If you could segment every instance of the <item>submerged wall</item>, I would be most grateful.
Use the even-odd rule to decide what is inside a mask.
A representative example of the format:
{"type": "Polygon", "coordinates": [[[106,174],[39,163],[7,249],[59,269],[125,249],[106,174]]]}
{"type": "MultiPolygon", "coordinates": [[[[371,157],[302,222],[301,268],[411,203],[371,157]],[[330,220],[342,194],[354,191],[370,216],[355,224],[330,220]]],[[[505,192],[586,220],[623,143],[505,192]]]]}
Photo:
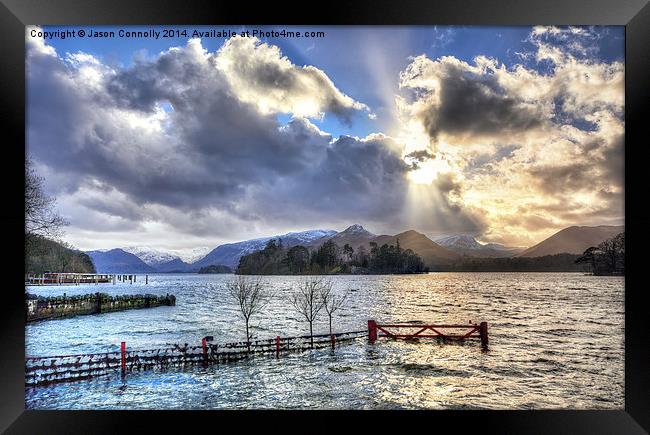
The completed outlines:
{"type": "Polygon", "coordinates": [[[96,293],[77,296],[69,296],[43,297],[27,294],[26,303],[26,320],[30,321],[69,317],[80,315],[96,314],[115,311],[121,311],[131,309],[150,308],[160,306],[175,306],[175,295],[158,296],[149,294],[141,295],[123,295],[113,296],[103,293],[96,293]]]}

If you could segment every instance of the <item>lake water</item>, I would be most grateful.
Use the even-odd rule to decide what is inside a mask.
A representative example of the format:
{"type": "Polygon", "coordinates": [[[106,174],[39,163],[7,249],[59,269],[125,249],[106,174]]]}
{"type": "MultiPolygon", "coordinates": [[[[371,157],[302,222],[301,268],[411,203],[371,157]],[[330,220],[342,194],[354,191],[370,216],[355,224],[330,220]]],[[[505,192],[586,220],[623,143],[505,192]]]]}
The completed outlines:
{"type": "MultiPolygon", "coordinates": [[[[550,409],[624,409],[624,277],[590,277],[578,273],[434,273],[411,276],[331,276],[335,290],[350,290],[349,299],[334,318],[335,331],[366,330],[368,318],[382,323],[416,321],[461,324],[484,321],[489,323],[489,350],[484,352],[476,341],[459,344],[443,344],[425,339],[417,343],[382,339],[372,344],[362,339],[330,349],[320,349],[284,355],[280,358],[258,357],[234,363],[159,372],[150,371],[129,373],[124,381],[118,376],[26,389],[27,409],[132,409],[317,408],[550,409]]],[[[216,343],[244,340],[243,325],[224,288],[233,275],[150,275],[148,286],[139,275],[137,283],[27,288],[29,292],[42,295],[80,294],[101,291],[111,294],[146,293],[176,295],[178,305],[31,323],[26,328],[26,355],[37,356],[116,351],[123,340],[130,349],[149,348],[171,343],[200,344],[202,336],[213,335],[216,343]]],[[[256,339],[307,334],[308,327],[291,308],[287,298],[303,277],[273,276],[263,278],[276,295],[264,314],[252,319],[256,339]]],[[[325,315],[315,324],[315,333],[326,333],[328,328],[325,315]]]]}

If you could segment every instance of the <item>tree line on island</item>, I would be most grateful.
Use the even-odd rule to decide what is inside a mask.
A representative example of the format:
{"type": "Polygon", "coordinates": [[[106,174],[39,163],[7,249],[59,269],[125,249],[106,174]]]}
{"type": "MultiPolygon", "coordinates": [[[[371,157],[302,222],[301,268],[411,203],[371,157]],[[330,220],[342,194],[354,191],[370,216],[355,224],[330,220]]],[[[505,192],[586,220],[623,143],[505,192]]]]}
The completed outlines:
{"type": "Polygon", "coordinates": [[[332,241],[328,240],[315,250],[309,250],[306,246],[298,245],[288,248],[284,246],[281,239],[273,239],[268,241],[264,249],[241,257],[236,272],[243,275],[279,275],[342,274],[350,273],[369,274],[401,274],[424,273],[429,271],[420,256],[410,249],[402,249],[398,239],[395,245],[389,244],[384,244],[380,246],[374,242],[369,243],[370,249],[366,250],[362,245],[356,249],[346,243],[342,248],[332,241]]]}

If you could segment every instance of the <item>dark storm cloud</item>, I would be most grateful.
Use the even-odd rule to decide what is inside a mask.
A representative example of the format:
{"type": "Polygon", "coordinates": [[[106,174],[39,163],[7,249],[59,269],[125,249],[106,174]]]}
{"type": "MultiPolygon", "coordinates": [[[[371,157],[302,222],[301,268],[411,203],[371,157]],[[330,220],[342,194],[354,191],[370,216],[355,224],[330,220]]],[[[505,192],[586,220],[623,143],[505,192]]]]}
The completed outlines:
{"type": "MultiPolygon", "coordinates": [[[[290,198],[292,204],[300,204],[308,213],[333,214],[344,219],[358,219],[362,217],[370,219],[377,219],[388,216],[402,210],[408,185],[406,174],[409,169],[401,157],[399,150],[393,139],[378,135],[364,139],[342,136],[327,146],[324,159],[289,180],[283,179],[275,180],[272,189],[283,198],[290,198]]],[[[283,219],[293,219],[297,217],[295,211],[281,202],[277,202],[276,196],[268,197],[265,190],[253,198],[256,205],[264,204],[263,208],[283,219]]]]}
{"type": "Polygon", "coordinates": [[[259,114],[251,105],[241,102],[230,94],[225,82],[208,59],[202,59],[190,47],[180,50],[171,50],[152,62],[142,62],[127,70],[112,74],[106,73],[107,81],[105,88],[79,89],[78,71],[48,56],[35,56],[31,59],[28,95],[30,111],[29,149],[42,163],[75,176],[79,187],[96,178],[128,195],[136,204],[153,203],[190,209],[202,208],[209,205],[232,209],[245,193],[247,186],[262,183],[269,178],[299,172],[323,156],[330,137],[321,133],[305,120],[295,119],[281,129],[273,116],[259,114]],[[172,103],[173,111],[165,116],[166,131],[143,131],[130,125],[130,117],[155,116],[154,107],[163,102],[172,103]],[[112,99],[116,104],[106,105],[112,99]]]}
{"type": "MultiPolygon", "coordinates": [[[[389,137],[377,134],[361,139],[344,135],[335,140],[305,119],[297,116],[283,126],[274,115],[262,113],[254,102],[246,101],[226,75],[233,65],[217,67],[214,54],[206,53],[196,40],[184,47],[172,49],[150,60],[139,60],[127,69],[111,69],[86,56],[76,63],[65,62],[54,54],[30,50],[28,90],[29,148],[40,164],[58,175],[51,180],[64,180],[69,209],[85,229],[92,219],[113,231],[121,227],[128,231],[147,221],[163,222],[181,232],[202,236],[228,233],[227,228],[254,222],[273,223],[310,229],[314,222],[397,222],[401,228],[411,225],[398,219],[404,208],[409,186],[407,172],[412,169],[402,158],[402,147],[389,137]]],[[[338,92],[323,73],[304,68],[289,72],[272,67],[268,58],[243,75],[254,75],[254,85],[280,88],[304,100],[318,103],[339,116],[356,109],[355,102],[338,92]],[[307,89],[295,89],[296,82],[308,80],[307,89]]],[[[441,224],[463,222],[464,211],[449,206],[444,195],[438,194],[437,219],[441,224]]],[[[292,106],[296,101],[280,98],[271,104],[292,106]]],[[[431,224],[428,216],[418,228],[422,230],[431,224]]]]}
{"type": "Polygon", "coordinates": [[[475,72],[462,63],[444,58],[433,63],[422,56],[413,61],[402,75],[402,86],[422,90],[432,97],[431,103],[417,114],[431,139],[436,141],[440,133],[461,136],[491,136],[523,131],[540,126],[544,117],[540,109],[517,98],[503,89],[494,75],[475,72]],[[431,78],[437,82],[437,86],[429,88],[431,78]]]}

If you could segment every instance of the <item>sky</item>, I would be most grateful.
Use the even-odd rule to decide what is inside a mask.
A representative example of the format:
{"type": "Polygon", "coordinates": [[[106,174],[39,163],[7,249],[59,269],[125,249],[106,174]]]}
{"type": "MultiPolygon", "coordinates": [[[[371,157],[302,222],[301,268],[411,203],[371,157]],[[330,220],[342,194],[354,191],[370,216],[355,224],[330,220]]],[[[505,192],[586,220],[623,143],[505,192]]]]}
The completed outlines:
{"type": "Polygon", "coordinates": [[[485,27],[431,26],[401,27],[271,27],[177,26],[172,37],[119,37],[119,29],[131,32],[162,31],[161,27],[61,27],[26,27],[27,121],[27,151],[48,192],[57,199],[57,209],[70,223],[63,239],[84,250],[136,245],[183,253],[199,247],[210,248],[228,242],[318,228],[341,230],[357,222],[376,234],[393,234],[413,228],[432,237],[467,233],[482,241],[527,247],[570,225],[621,225],[624,220],[624,27],[485,27]],[[254,31],[323,31],[322,37],[192,35],[194,31],[254,31]],[[92,30],[115,33],[115,37],[88,37],[92,30]],[[63,30],[75,30],[75,37],[60,38],[63,30]]]}

